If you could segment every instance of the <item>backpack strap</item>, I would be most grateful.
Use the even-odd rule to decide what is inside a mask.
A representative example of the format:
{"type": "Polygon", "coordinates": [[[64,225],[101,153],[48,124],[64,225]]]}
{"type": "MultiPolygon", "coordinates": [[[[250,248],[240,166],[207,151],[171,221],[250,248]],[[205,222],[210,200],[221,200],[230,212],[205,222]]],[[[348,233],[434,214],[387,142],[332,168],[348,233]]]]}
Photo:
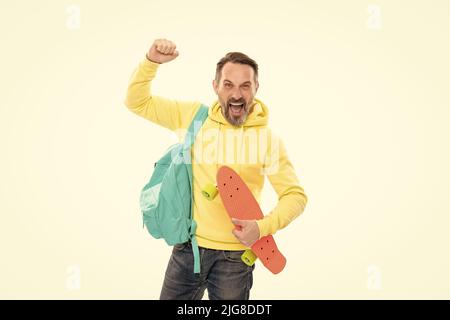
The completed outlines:
{"type": "Polygon", "coordinates": [[[195,138],[198,132],[202,126],[208,115],[209,108],[205,105],[201,105],[190,125],[186,134],[183,145],[185,150],[189,149],[191,147],[195,140],[195,138]]]}
{"type": "Polygon", "coordinates": [[[200,256],[199,249],[196,237],[195,236],[197,225],[194,219],[191,220],[190,236],[192,248],[194,259],[194,273],[200,273],[200,256]]]}
{"type": "MultiPolygon", "coordinates": [[[[200,129],[207,118],[209,109],[208,107],[202,104],[196,114],[189,127],[184,140],[183,149],[189,152],[189,160],[190,158],[190,149],[195,140],[195,138],[200,129]]],[[[191,191],[191,218],[190,237],[194,258],[194,273],[200,273],[200,257],[198,245],[195,235],[196,231],[197,225],[193,217],[193,191],[191,191]]],[[[192,163],[188,168],[191,190],[193,190],[192,163]]]]}

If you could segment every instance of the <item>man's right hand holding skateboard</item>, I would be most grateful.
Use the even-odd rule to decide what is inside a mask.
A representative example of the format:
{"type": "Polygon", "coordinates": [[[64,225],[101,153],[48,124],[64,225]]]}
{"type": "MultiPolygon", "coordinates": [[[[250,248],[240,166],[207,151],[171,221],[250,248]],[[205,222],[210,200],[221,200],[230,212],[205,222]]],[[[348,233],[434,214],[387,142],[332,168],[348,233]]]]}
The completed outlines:
{"type": "Polygon", "coordinates": [[[256,220],[241,220],[232,218],[232,223],[237,227],[232,231],[234,235],[241,243],[247,247],[251,247],[256,241],[260,239],[260,232],[256,220]]]}

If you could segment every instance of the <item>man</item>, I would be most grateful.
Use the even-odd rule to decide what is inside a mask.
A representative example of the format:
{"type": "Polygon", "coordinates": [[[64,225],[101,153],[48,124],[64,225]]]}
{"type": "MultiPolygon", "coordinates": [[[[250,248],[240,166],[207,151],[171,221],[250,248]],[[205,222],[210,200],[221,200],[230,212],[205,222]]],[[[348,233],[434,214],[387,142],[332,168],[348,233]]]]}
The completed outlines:
{"type": "MultiPolygon", "coordinates": [[[[208,116],[196,138],[191,151],[192,155],[194,210],[194,219],[197,223],[196,238],[200,248],[201,266],[201,274],[193,273],[193,255],[190,243],[179,244],[174,247],[166,272],[160,299],[201,299],[206,288],[210,299],[248,299],[253,280],[254,265],[250,268],[239,259],[243,252],[261,237],[271,234],[286,226],[304,211],[307,199],[303,189],[300,185],[282,142],[267,128],[268,108],[254,96],[258,89],[258,66],[256,62],[244,54],[237,52],[230,52],[218,62],[212,86],[219,99],[210,106],[208,116]],[[228,165],[239,173],[259,202],[265,174],[277,193],[279,200],[275,208],[261,220],[231,221],[218,196],[213,202],[203,197],[201,191],[208,183],[214,183],[219,165],[228,165]],[[241,226],[241,230],[235,229],[237,225],[241,226]]],[[[133,74],[129,85],[125,104],[133,112],[155,123],[174,131],[187,128],[191,122],[200,106],[201,102],[176,101],[152,95],[150,87],[160,65],[175,59],[179,54],[174,43],[165,39],[156,39],[143,60],[133,74]]]]}

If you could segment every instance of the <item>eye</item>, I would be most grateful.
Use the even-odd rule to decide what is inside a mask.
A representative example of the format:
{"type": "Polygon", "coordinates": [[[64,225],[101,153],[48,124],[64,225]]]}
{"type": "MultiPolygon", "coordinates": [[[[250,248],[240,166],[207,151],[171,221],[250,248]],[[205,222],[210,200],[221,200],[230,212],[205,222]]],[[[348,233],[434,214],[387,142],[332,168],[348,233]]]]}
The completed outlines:
{"type": "Polygon", "coordinates": [[[227,82],[226,84],[225,82],[224,86],[227,88],[231,88],[232,86],[232,84],[227,82]]]}

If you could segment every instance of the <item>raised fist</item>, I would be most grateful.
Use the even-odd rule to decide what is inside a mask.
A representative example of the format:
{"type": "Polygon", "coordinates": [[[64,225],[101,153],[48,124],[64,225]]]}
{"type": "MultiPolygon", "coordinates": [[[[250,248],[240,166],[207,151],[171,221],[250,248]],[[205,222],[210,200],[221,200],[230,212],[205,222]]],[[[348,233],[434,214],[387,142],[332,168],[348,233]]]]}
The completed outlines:
{"type": "Polygon", "coordinates": [[[166,39],[156,39],[153,43],[149,50],[147,54],[147,59],[154,62],[162,64],[174,60],[180,53],[176,50],[176,46],[173,42],[166,39]]]}

